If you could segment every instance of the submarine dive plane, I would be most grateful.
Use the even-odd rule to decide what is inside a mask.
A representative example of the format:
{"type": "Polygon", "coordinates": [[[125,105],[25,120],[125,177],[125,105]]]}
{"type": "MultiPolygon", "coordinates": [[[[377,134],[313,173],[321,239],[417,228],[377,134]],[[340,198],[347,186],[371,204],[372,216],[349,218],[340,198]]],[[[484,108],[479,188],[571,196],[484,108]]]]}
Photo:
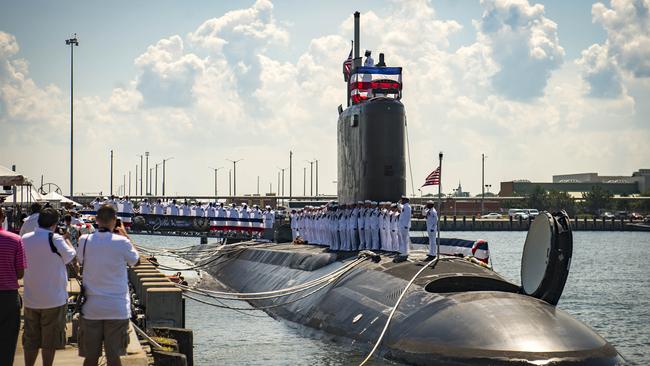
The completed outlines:
{"type": "MultiPolygon", "coordinates": [[[[375,356],[417,365],[619,365],[625,362],[614,346],[587,326],[556,307],[568,276],[572,253],[572,235],[570,221],[565,212],[551,213],[543,212],[533,221],[524,245],[520,285],[508,281],[484,264],[470,257],[441,256],[432,262],[410,261],[394,263],[392,254],[367,253],[367,258],[358,258],[350,253],[329,251],[322,246],[286,243],[269,243],[261,245],[239,245],[237,250],[224,250],[219,263],[204,267],[212,276],[254,307],[263,310],[270,315],[325,332],[360,349],[379,349],[375,356]]],[[[405,108],[400,100],[402,91],[401,68],[383,66],[362,67],[359,55],[359,13],[355,12],[354,60],[347,85],[348,105],[346,109],[339,108],[338,131],[338,198],[344,203],[367,199],[394,201],[405,193],[405,158],[404,154],[405,108]]],[[[198,245],[185,256],[198,262],[206,251],[223,249],[212,244],[198,245]]]]}

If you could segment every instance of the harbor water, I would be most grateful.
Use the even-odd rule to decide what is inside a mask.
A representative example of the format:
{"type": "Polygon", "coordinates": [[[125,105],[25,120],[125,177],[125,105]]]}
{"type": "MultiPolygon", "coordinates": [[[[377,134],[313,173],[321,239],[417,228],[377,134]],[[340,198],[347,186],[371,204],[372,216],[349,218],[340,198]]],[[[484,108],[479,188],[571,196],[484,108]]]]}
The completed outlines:
{"type": "MultiPolygon", "coordinates": [[[[574,232],[574,250],[570,274],[558,307],[587,324],[612,343],[631,365],[650,365],[650,267],[647,262],[650,249],[650,232],[574,232]]],[[[289,322],[273,319],[261,311],[241,312],[217,308],[188,299],[186,310],[186,325],[194,330],[195,365],[357,365],[365,356],[364,350],[336,341],[327,335],[289,322]]],[[[494,269],[512,282],[519,284],[521,255],[526,232],[452,232],[441,236],[471,239],[484,239],[488,241],[494,269]]],[[[180,247],[199,243],[199,238],[193,238],[133,235],[138,244],[154,247],[180,247]]],[[[163,264],[173,263],[173,259],[159,258],[163,264]]],[[[373,365],[392,363],[377,359],[373,365]]],[[[196,274],[186,272],[188,277],[196,274]]],[[[247,305],[236,303],[240,307],[247,305]]]]}

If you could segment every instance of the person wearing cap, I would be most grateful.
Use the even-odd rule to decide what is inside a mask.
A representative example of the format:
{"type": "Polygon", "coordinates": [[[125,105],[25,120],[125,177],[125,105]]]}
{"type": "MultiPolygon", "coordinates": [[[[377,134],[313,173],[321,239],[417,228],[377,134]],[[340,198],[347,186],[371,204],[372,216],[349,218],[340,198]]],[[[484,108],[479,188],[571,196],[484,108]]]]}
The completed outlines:
{"type": "Polygon", "coordinates": [[[212,231],[216,231],[217,222],[212,219],[216,217],[216,208],[214,203],[210,201],[206,210],[206,217],[210,218],[210,226],[209,230],[212,231]]]}
{"type": "Polygon", "coordinates": [[[395,259],[398,261],[403,261],[407,259],[409,251],[409,244],[410,242],[409,231],[411,224],[411,208],[409,203],[409,199],[404,195],[401,200],[402,205],[398,225],[399,223],[399,249],[400,257],[395,259]]]}
{"type": "Polygon", "coordinates": [[[389,209],[388,211],[389,206],[389,202],[381,202],[380,220],[379,224],[380,228],[380,236],[381,250],[388,252],[392,250],[392,245],[389,234],[390,230],[390,224],[389,209]]]}
{"type": "Polygon", "coordinates": [[[437,254],[437,248],[436,241],[437,231],[438,215],[434,205],[434,201],[427,201],[426,207],[424,211],[424,215],[426,220],[427,232],[429,240],[429,246],[428,255],[425,261],[430,261],[434,259],[437,254]]]}
{"type": "Polygon", "coordinates": [[[398,234],[398,224],[400,212],[397,203],[391,203],[390,224],[390,232],[391,252],[398,252],[399,245],[398,234]]]}
{"type": "MultiPolygon", "coordinates": [[[[150,206],[148,201],[149,200],[145,198],[141,203],[140,201],[139,212],[141,214],[150,214],[150,206]]],[[[101,203],[100,206],[101,208],[101,203]]]]}
{"type": "Polygon", "coordinates": [[[133,203],[128,196],[125,196],[120,202],[121,212],[124,214],[121,219],[124,224],[126,228],[130,228],[132,223],[133,207],[133,203]]]}
{"type": "Polygon", "coordinates": [[[338,234],[336,222],[336,218],[338,207],[336,204],[332,204],[328,213],[328,226],[330,238],[330,250],[337,250],[338,246],[338,234]]]}
{"type": "Polygon", "coordinates": [[[177,202],[174,198],[174,201],[173,199],[169,205],[168,203],[167,210],[168,214],[173,216],[177,216],[180,214],[180,210],[177,204],[177,202]]]}
{"type": "Polygon", "coordinates": [[[348,233],[350,249],[352,251],[358,250],[358,223],[359,209],[353,202],[350,206],[350,214],[348,218],[348,233]]]}
{"type": "Polygon", "coordinates": [[[247,220],[240,223],[240,227],[242,227],[242,230],[246,230],[246,232],[250,232],[247,230],[251,228],[251,224],[248,220],[250,217],[250,213],[246,203],[242,203],[241,205],[240,214],[240,220],[247,220]]]}
{"type": "Polygon", "coordinates": [[[365,56],[366,58],[364,62],[364,67],[374,67],[374,60],[371,56],[371,52],[370,50],[366,50],[365,52],[365,56]]]}
{"type": "Polygon", "coordinates": [[[275,216],[275,212],[272,210],[270,205],[266,205],[265,210],[263,214],[263,218],[264,228],[268,229],[272,229],[274,224],[275,216]]]}
{"type": "Polygon", "coordinates": [[[38,226],[38,220],[41,209],[42,211],[42,206],[38,203],[32,203],[30,207],[30,215],[26,218],[23,221],[19,234],[21,236],[34,231],[38,226]]]}
{"type": "Polygon", "coordinates": [[[100,197],[96,197],[94,201],[91,203],[92,207],[95,212],[98,210],[101,205],[101,201],[100,197]]]}
{"type": "Polygon", "coordinates": [[[216,212],[217,219],[218,218],[222,220],[217,220],[217,230],[221,235],[225,229],[226,225],[226,221],[224,220],[227,216],[227,212],[224,206],[223,202],[220,202],[216,212]]]}
{"type": "Polygon", "coordinates": [[[298,236],[298,216],[295,209],[292,209],[290,215],[290,226],[292,233],[292,240],[295,241],[298,236]]]}
{"type": "Polygon", "coordinates": [[[358,228],[359,246],[359,250],[363,250],[366,249],[365,238],[365,209],[363,201],[357,201],[358,212],[357,223],[358,228]]]}
{"type": "MultiPolygon", "coordinates": [[[[256,204],[254,205],[253,205],[251,210],[250,213],[250,218],[255,219],[262,219],[262,213],[257,204],[256,204]]],[[[256,223],[251,222],[251,226],[260,229],[258,228],[263,228],[261,223],[255,222],[256,223]]]]}
{"type": "Polygon", "coordinates": [[[377,201],[373,201],[371,204],[372,206],[372,210],[370,218],[371,240],[371,250],[379,250],[381,246],[380,242],[379,233],[379,214],[380,214],[377,201]]]}
{"type": "Polygon", "coordinates": [[[371,220],[372,209],[371,206],[372,201],[368,200],[364,200],[364,212],[365,216],[364,217],[365,245],[364,249],[371,249],[372,247],[371,220]]]}
{"type": "Polygon", "coordinates": [[[154,212],[152,212],[156,215],[163,215],[164,213],[164,208],[161,199],[158,199],[156,202],[155,206],[154,204],[154,212]]]}

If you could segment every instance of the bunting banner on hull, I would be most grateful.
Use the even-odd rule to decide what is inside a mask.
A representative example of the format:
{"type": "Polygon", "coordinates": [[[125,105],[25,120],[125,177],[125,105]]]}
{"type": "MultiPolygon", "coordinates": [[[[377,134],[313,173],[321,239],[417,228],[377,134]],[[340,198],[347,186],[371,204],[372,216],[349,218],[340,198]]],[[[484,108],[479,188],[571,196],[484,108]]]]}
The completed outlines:
{"type": "MultiPolygon", "coordinates": [[[[470,240],[451,238],[440,238],[440,253],[446,255],[457,255],[461,254],[467,257],[473,257],[487,264],[489,260],[489,249],[488,242],[484,240],[470,240]]],[[[421,244],[428,245],[428,237],[410,237],[412,244],[421,244]]]]}

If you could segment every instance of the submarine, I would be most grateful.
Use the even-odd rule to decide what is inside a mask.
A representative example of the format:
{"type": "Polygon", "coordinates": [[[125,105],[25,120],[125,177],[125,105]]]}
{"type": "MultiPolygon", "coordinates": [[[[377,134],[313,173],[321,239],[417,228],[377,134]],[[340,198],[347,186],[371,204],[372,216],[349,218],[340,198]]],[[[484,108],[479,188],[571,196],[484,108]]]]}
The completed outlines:
{"type": "MultiPolygon", "coordinates": [[[[212,292],[244,300],[275,318],[297,323],[326,333],[341,342],[383,358],[415,365],[590,365],[599,366],[620,365],[626,363],[614,346],[590,328],[557,307],[570,271],[573,241],[570,220],[565,212],[542,212],[533,222],[525,240],[521,268],[521,284],[512,283],[497,273],[488,265],[470,256],[441,255],[429,262],[418,260],[414,254],[408,261],[394,263],[394,254],[366,252],[359,253],[332,251],[316,244],[300,244],[279,241],[262,243],[254,242],[222,245],[202,243],[182,255],[200,265],[230,292],[212,292]],[[206,263],[206,253],[221,252],[218,262],[206,263]]],[[[381,66],[363,67],[359,55],[360,14],[355,12],[354,61],[347,84],[348,106],[344,111],[340,106],[337,131],[338,151],[338,199],[343,203],[365,200],[395,200],[405,193],[405,110],[401,100],[401,68],[381,66]]],[[[278,232],[286,229],[285,223],[264,236],[279,238],[278,232]]]]}

